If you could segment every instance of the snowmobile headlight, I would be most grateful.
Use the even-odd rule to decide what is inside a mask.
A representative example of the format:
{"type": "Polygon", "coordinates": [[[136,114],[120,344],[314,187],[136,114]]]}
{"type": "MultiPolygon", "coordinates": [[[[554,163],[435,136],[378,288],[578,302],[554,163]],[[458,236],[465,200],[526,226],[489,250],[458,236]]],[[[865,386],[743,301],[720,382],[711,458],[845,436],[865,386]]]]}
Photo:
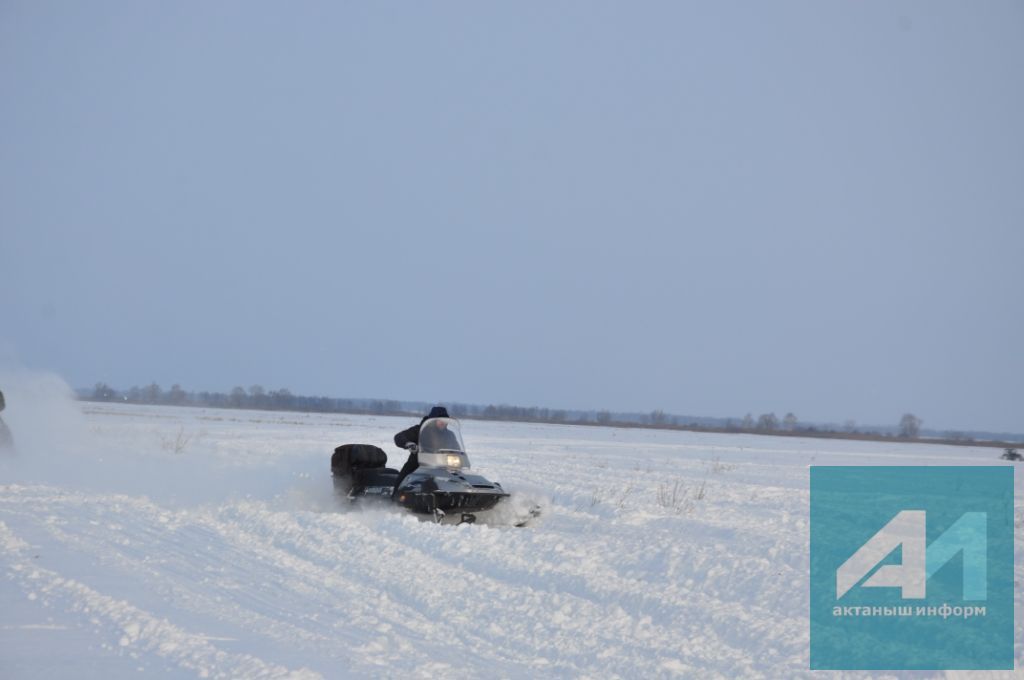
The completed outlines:
{"type": "Polygon", "coordinates": [[[461,457],[457,455],[453,455],[449,454],[447,457],[447,467],[461,467],[461,457]]]}

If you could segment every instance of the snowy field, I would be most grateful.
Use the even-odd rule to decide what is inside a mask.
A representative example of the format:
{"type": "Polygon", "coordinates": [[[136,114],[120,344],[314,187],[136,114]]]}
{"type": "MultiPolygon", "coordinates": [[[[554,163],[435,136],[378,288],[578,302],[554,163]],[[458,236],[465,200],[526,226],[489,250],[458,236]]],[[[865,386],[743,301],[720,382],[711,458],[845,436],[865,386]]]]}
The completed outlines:
{"type": "MultiPolygon", "coordinates": [[[[20,453],[0,464],[0,678],[229,677],[233,678],[456,677],[794,678],[815,675],[808,670],[808,466],[839,464],[999,464],[999,449],[969,448],[465,421],[463,432],[474,468],[522,497],[541,501],[546,515],[527,529],[479,525],[438,526],[391,509],[345,510],[332,495],[328,456],[336,444],[365,441],[385,448],[394,467],[405,461],[389,440],[413,419],[73,403],[41,389],[20,404],[9,394],[8,420],[20,453]]],[[[1024,663],[1018,586],[1016,664],[1024,663]]],[[[1018,541],[1015,573],[1019,583],[1024,569],[1018,541]]],[[[828,677],[866,677],[861,673],[828,673],[828,677]]]]}

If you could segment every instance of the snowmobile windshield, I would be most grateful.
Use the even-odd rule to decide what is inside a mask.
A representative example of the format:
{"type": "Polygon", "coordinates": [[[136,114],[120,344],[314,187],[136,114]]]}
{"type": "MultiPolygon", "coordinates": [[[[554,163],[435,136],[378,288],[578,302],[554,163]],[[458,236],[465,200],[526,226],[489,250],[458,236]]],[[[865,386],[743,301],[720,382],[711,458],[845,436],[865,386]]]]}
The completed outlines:
{"type": "Polygon", "coordinates": [[[454,418],[434,418],[425,421],[420,427],[419,438],[419,449],[421,453],[464,452],[459,423],[454,418]]]}

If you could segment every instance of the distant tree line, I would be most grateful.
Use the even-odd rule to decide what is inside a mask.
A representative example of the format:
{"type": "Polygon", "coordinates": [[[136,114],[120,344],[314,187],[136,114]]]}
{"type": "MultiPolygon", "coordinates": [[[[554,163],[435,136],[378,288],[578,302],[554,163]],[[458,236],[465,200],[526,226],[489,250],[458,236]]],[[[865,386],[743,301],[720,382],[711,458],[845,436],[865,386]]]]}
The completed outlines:
{"type": "MultiPolygon", "coordinates": [[[[116,389],[105,383],[98,383],[92,390],[80,391],[79,396],[90,401],[201,407],[336,413],[353,413],[383,415],[420,415],[433,404],[406,401],[295,395],[286,388],[267,390],[262,385],[253,385],[247,388],[236,386],[228,393],[204,391],[196,392],[186,391],[178,383],[165,390],[156,383],[124,390],[116,389]]],[[[728,422],[720,419],[687,417],[668,414],[661,410],[644,413],[616,413],[606,410],[574,410],[495,404],[484,405],[447,402],[448,411],[456,417],[506,421],[546,422],[572,424],[593,424],[613,426],[648,426],[668,428],[721,428],[728,422]]],[[[775,428],[774,414],[760,418],[758,426],[744,429],[767,432],[775,428]]],[[[788,414],[785,422],[796,428],[795,416],[788,414]]]]}
{"type": "MultiPolygon", "coordinates": [[[[447,403],[449,410],[455,417],[505,421],[538,422],[625,427],[646,427],[734,433],[802,435],[872,439],[896,437],[911,440],[920,438],[923,421],[911,413],[904,414],[896,427],[859,427],[850,419],[840,425],[802,424],[794,413],[788,412],[781,419],[773,412],[756,416],[749,412],[741,420],[673,415],[660,410],[643,413],[602,410],[574,410],[487,404],[447,403]]],[[[165,390],[155,383],[120,390],[99,382],[92,390],[79,390],[79,397],[89,401],[200,407],[382,415],[422,415],[432,403],[383,399],[345,398],[296,395],[286,388],[268,390],[259,384],[245,388],[237,385],[230,392],[186,391],[178,383],[165,390]]],[[[944,432],[937,437],[948,443],[970,443],[976,441],[964,432],[944,432]]]]}
{"type": "Polygon", "coordinates": [[[179,384],[172,385],[170,389],[164,391],[156,382],[143,387],[132,387],[126,390],[119,390],[99,382],[85,398],[91,401],[180,406],[335,413],[393,414],[398,415],[409,413],[410,409],[402,402],[392,400],[354,399],[296,395],[286,388],[267,390],[262,385],[254,385],[248,388],[236,386],[229,393],[205,391],[193,392],[184,390],[179,384]]]}

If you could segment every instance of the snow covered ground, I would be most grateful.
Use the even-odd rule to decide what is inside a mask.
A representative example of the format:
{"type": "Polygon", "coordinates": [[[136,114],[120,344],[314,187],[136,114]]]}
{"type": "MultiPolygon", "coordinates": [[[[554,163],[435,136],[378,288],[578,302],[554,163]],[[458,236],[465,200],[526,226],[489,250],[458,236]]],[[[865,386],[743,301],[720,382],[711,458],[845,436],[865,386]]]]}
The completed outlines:
{"type": "MultiPolygon", "coordinates": [[[[545,506],[545,517],[527,529],[480,525],[438,526],[386,508],[347,512],[333,498],[328,467],[333,446],[351,441],[378,444],[398,466],[405,458],[389,441],[411,419],[71,403],[51,384],[10,402],[4,415],[18,441],[19,455],[0,464],[0,678],[225,677],[247,678],[428,677],[808,677],[808,466],[814,464],[998,464],[999,450],[988,449],[466,421],[462,430],[475,469],[545,506]]],[[[1022,664],[1021,588],[1017,590],[1016,664],[1022,664]]],[[[1015,574],[1019,582],[1024,568],[1018,544],[1015,574]]]]}

